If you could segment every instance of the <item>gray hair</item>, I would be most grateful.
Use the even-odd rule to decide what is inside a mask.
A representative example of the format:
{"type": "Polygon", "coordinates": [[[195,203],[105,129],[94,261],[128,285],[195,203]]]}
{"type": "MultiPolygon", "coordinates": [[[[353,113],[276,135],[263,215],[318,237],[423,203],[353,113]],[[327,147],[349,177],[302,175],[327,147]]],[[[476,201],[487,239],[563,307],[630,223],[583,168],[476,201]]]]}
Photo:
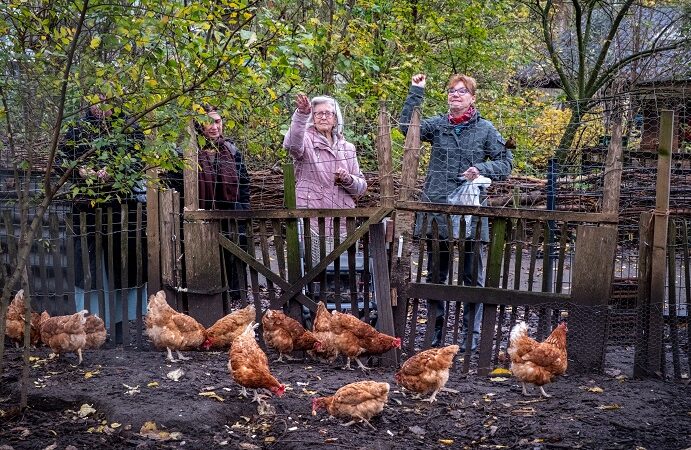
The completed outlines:
{"type": "MultiPolygon", "coordinates": [[[[332,131],[332,135],[335,141],[343,135],[344,122],[341,110],[339,105],[336,99],[332,97],[328,96],[317,96],[311,99],[311,107],[313,111],[316,106],[321,104],[328,103],[332,105],[334,109],[336,116],[336,124],[332,131]]],[[[307,124],[310,126],[314,124],[313,114],[310,114],[307,124]]]]}

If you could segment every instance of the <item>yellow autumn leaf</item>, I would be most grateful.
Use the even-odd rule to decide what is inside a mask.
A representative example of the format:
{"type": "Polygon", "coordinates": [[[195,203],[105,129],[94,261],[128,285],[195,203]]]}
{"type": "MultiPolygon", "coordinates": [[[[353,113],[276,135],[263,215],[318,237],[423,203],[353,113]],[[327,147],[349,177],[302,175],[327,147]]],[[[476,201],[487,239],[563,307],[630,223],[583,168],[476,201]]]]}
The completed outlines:
{"type": "Polygon", "coordinates": [[[503,368],[495,368],[491,373],[490,371],[489,376],[502,376],[504,375],[509,376],[511,375],[511,371],[507,369],[503,368]]]}
{"type": "Polygon", "coordinates": [[[89,379],[93,377],[99,373],[101,372],[97,370],[98,371],[89,371],[84,374],[84,378],[87,379],[89,379]]]}
{"type": "Polygon", "coordinates": [[[491,380],[489,381],[496,382],[501,382],[506,381],[509,379],[505,377],[493,377],[489,379],[491,380]]]}
{"type": "Polygon", "coordinates": [[[86,417],[91,414],[96,412],[96,411],[91,405],[87,404],[82,404],[78,413],[79,417],[83,417],[82,418],[86,417]]]}
{"type": "Polygon", "coordinates": [[[119,423],[115,422],[110,425],[111,428],[115,429],[120,427],[122,425],[119,423]]]}
{"type": "Polygon", "coordinates": [[[593,387],[586,387],[585,390],[595,393],[601,393],[605,390],[599,387],[595,386],[593,387]]]}
{"type": "Polygon", "coordinates": [[[29,359],[30,362],[33,362],[40,361],[40,358],[35,356],[30,356],[29,359]]]}
{"type": "Polygon", "coordinates": [[[150,381],[147,385],[147,387],[153,388],[154,387],[158,387],[159,385],[159,383],[155,381],[151,382],[150,381]]]}
{"type": "Polygon", "coordinates": [[[305,388],[303,388],[303,393],[307,394],[308,395],[313,395],[317,394],[317,391],[309,390],[305,388]]]}
{"type": "Polygon", "coordinates": [[[453,439],[439,439],[439,441],[438,441],[440,444],[448,446],[453,445],[454,441],[453,439]]]}
{"type": "Polygon", "coordinates": [[[199,393],[200,396],[212,398],[222,402],[224,401],[224,399],[213,391],[209,391],[207,392],[203,392],[199,393]]]}
{"type": "Polygon", "coordinates": [[[101,38],[99,36],[95,36],[97,37],[92,38],[89,45],[91,49],[95,49],[99,46],[101,42],[101,38]]]}

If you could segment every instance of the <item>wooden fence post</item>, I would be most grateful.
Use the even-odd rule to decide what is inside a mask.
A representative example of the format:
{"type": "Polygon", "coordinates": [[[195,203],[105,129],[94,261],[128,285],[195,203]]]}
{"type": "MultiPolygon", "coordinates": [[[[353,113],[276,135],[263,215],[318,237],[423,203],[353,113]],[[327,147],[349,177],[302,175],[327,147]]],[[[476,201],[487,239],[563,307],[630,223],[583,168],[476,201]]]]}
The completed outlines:
{"type": "Polygon", "coordinates": [[[380,103],[380,109],[378,119],[378,132],[376,140],[376,145],[379,167],[380,199],[382,207],[393,207],[394,201],[394,192],[391,153],[391,143],[390,126],[385,101],[380,103]]]}
{"type": "MultiPolygon", "coordinates": [[[[301,278],[302,274],[301,268],[300,247],[298,232],[298,219],[286,219],[286,238],[287,260],[288,281],[292,284],[301,278]]],[[[291,209],[297,208],[296,193],[296,181],[293,163],[288,163],[283,165],[284,183],[284,207],[291,209]]],[[[289,299],[289,313],[291,317],[301,322],[301,307],[299,303],[293,299],[289,299]]],[[[311,252],[311,249],[305,248],[304,252],[311,252]]],[[[282,258],[282,255],[277,256],[282,258]]]]}
{"type": "MultiPolygon", "coordinates": [[[[664,109],[661,113],[661,119],[658,150],[658,158],[656,192],[656,204],[652,219],[652,245],[650,257],[649,282],[644,284],[649,288],[649,293],[641,292],[641,285],[639,281],[639,306],[644,314],[643,318],[648,320],[648,324],[642,323],[639,332],[644,339],[640,344],[646,348],[636,352],[643,357],[636,362],[634,370],[639,375],[647,375],[660,374],[662,369],[663,345],[665,286],[667,266],[667,243],[671,169],[671,158],[674,130],[674,111],[664,109]]],[[[647,275],[639,271],[639,275],[647,275]]]]}
{"type": "Polygon", "coordinates": [[[648,351],[650,316],[650,287],[652,263],[652,249],[653,233],[652,235],[653,215],[651,212],[645,212],[640,215],[639,230],[639,256],[637,277],[638,275],[637,316],[635,348],[633,373],[634,377],[643,377],[648,375],[649,366],[648,357],[648,351]]]}
{"type": "MultiPolygon", "coordinates": [[[[220,226],[219,221],[185,221],[184,226],[186,271],[188,306],[188,312],[203,325],[207,327],[211,325],[219,318],[223,316],[223,302],[222,297],[223,287],[221,269],[221,260],[219,240],[220,226]]],[[[196,134],[192,120],[190,120],[187,129],[190,139],[184,153],[186,164],[183,172],[184,192],[184,207],[186,211],[195,211],[199,209],[198,181],[198,148],[196,134]]],[[[176,299],[168,299],[168,303],[173,303],[176,299]]]]}
{"type": "MultiPolygon", "coordinates": [[[[374,286],[378,312],[377,328],[383,333],[393,336],[395,335],[389,275],[386,254],[385,227],[385,223],[377,223],[369,226],[370,242],[370,247],[373,255],[374,275],[374,286]]],[[[398,366],[398,350],[392,349],[382,355],[382,361],[384,366],[398,366]]],[[[403,342],[403,335],[398,335],[401,339],[403,342]]]]}
{"type": "MultiPolygon", "coordinates": [[[[391,275],[392,298],[395,303],[394,312],[394,323],[396,335],[403,336],[405,332],[405,324],[407,316],[407,306],[408,302],[407,287],[411,279],[412,234],[415,217],[414,213],[410,211],[397,210],[394,216],[394,236],[391,275]]],[[[402,166],[401,183],[398,200],[404,202],[413,201],[416,186],[420,152],[420,109],[416,107],[413,111],[405,142],[402,166]]]]}
{"type": "Polygon", "coordinates": [[[146,205],[147,221],[146,235],[147,237],[147,286],[148,294],[152,295],[161,289],[160,247],[160,230],[159,226],[160,220],[159,197],[159,192],[154,181],[157,175],[155,169],[148,169],[148,176],[150,180],[147,187],[147,201],[146,205]]]}
{"type": "Polygon", "coordinates": [[[615,228],[579,225],[577,229],[576,252],[573,267],[572,300],[574,304],[569,313],[568,327],[569,331],[568,339],[569,373],[583,373],[603,370],[605,350],[607,340],[608,306],[613,277],[617,240],[617,232],[615,228]]]}

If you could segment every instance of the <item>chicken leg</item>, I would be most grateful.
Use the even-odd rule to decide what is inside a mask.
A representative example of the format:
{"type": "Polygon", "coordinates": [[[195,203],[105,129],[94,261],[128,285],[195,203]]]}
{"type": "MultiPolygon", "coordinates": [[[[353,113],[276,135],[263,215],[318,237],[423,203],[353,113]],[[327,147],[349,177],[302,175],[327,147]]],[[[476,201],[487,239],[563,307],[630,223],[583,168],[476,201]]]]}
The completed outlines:
{"type": "Polygon", "coordinates": [[[436,396],[440,389],[436,390],[435,390],[430,397],[420,400],[423,402],[429,402],[430,404],[436,401],[436,396]]]}
{"type": "Polygon", "coordinates": [[[544,386],[539,386],[540,391],[543,396],[547,398],[551,398],[552,396],[546,393],[543,387],[544,386]]]}
{"type": "Polygon", "coordinates": [[[81,365],[83,360],[82,350],[83,349],[79,348],[77,349],[78,359],[79,360],[78,365],[81,365]]]}
{"type": "Polygon", "coordinates": [[[358,418],[361,420],[351,420],[351,421],[344,424],[342,425],[346,427],[347,427],[359,422],[363,422],[367,424],[368,426],[374,430],[376,430],[376,429],[368,420],[361,417],[358,418]]]}
{"type": "Polygon", "coordinates": [[[526,383],[524,382],[522,382],[522,394],[523,396],[527,396],[529,397],[533,395],[529,393],[528,394],[526,387],[526,383]]]}
{"type": "Polygon", "coordinates": [[[295,360],[297,359],[287,354],[280,353],[279,356],[279,358],[274,362],[284,362],[283,359],[284,356],[286,358],[286,362],[295,360]]]}

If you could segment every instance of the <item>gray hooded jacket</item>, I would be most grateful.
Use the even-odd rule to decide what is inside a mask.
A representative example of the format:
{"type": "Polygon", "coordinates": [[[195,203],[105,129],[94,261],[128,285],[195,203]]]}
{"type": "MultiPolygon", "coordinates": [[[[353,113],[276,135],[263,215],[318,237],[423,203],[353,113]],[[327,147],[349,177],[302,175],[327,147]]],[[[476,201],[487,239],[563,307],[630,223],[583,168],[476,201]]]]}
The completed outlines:
{"type": "MultiPolygon", "coordinates": [[[[428,170],[420,201],[438,203],[448,203],[447,197],[465,180],[459,175],[472,166],[476,167],[482,175],[495,181],[505,179],[511,174],[513,155],[505,146],[505,141],[490,121],[483,119],[477,111],[466,123],[456,125],[451,123],[445,113],[422,120],[420,131],[421,141],[430,142],[432,146],[428,170]]],[[[411,86],[400,117],[400,130],[405,134],[408,128],[414,107],[419,106],[424,99],[424,88],[411,86]]],[[[429,218],[437,221],[441,238],[447,239],[449,235],[446,218],[440,214],[432,213],[429,218]]],[[[489,238],[487,219],[484,217],[480,240],[487,242],[489,238]]],[[[424,214],[418,214],[415,231],[419,236],[424,214]]],[[[431,233],[431,223],[428,218],[427,231],[431,233]]],[[[473,226],[477,222],[474,217],[473,226]]]]}

